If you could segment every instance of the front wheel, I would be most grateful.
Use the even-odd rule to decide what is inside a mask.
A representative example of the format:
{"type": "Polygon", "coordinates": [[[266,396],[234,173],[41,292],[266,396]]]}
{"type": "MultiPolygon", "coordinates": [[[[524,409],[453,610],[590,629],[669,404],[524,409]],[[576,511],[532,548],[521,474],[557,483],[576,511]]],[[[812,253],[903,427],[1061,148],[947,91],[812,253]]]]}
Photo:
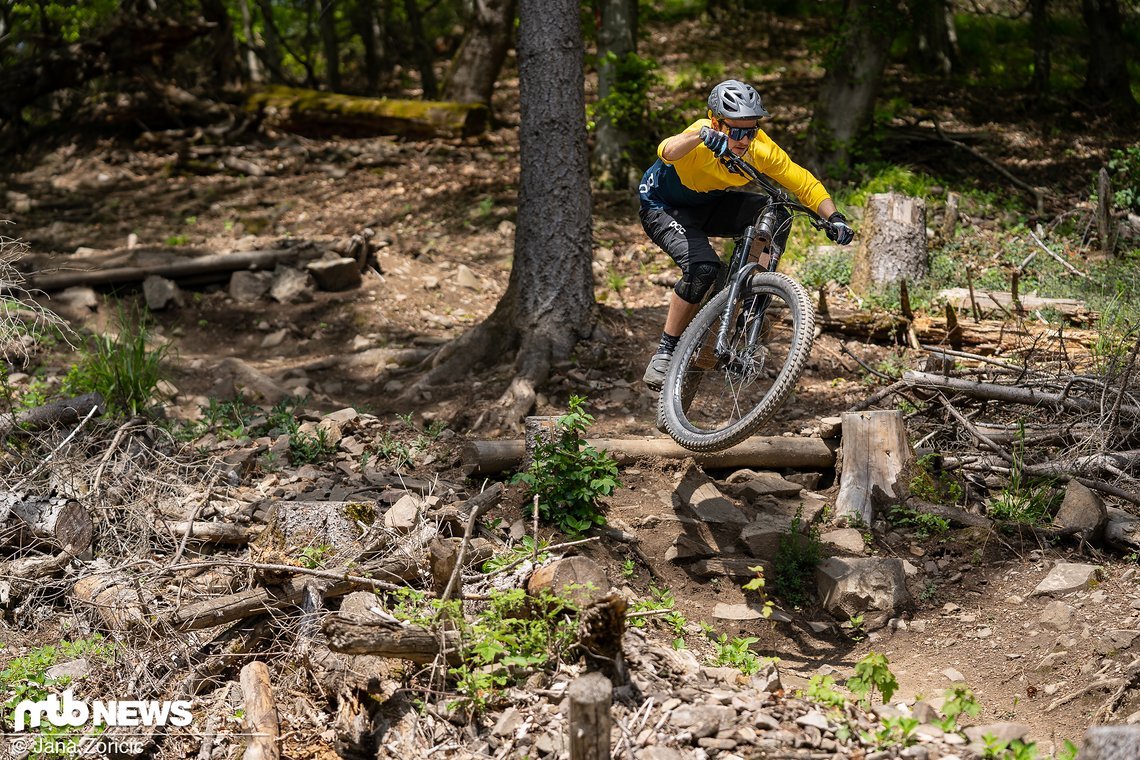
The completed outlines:
{"type": "Polygon", "coordinates": [[[723,356],[713,356],[713,348],[731,289],[725,288],[703,307],[683,334],[666,375],[658,406],[659,425],[680,445],[692,451],[706,452],[725,449],[745,439],[769,419],[789,396],[805,367],[814,339],[815,312],[806,292],[797,282],[780,273],[762,272],[754,274],[743,289],[730,317],[727,350],[723,356]],[[757,342],[748,343],[750,322],[761,317],[764,321],[757,342]],[[766,302],[767,306],[759,317],[746,305],[766,302]]]}

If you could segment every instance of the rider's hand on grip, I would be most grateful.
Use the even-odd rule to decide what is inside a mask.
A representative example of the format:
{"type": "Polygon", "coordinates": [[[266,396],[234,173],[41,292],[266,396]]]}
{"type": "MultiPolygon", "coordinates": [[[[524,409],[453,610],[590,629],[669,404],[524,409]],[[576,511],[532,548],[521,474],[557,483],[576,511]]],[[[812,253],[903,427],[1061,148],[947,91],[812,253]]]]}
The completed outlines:
{"type": "Polygon", "coordinates": [[[722,157],[729,151],[728,140],[727,136],[723,133],[713,129],[707,126],[703,126],[700,131],[700,137],[704,145],[718,158],[722,157]]]}
{"type": "Polygon", "coordinates": [[[826,232],[828,238],[840,245],[845,246],[851,243],[854,237],[854,233],[843,214],[839,212],[835,212],[827,219],[831,226],[826,232]]]}

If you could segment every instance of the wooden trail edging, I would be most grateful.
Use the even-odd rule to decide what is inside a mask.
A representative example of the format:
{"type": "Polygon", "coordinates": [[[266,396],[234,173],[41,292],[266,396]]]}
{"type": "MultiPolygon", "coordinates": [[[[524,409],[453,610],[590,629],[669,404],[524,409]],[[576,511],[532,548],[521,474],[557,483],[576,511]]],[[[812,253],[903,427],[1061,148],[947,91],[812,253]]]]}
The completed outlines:
{"type": "MultiPolygon", "coordinates": [[[[828,442],[818,438],[767,436],[756,436],[724,451],[708,453],[698,453],[682,448],[670,439],[588,439],[586,443],[600,450],[604,450],[620,464],[627,464],[643,458],[692,459],[700,466],[711,468],[829,468],[835,465],[834,447],[828,442]]],[[[525,457],[525,443],[522,439],[472,440],[462,450],[463,465],[471,475],[491,475],[517,468],[525,457]]]]}

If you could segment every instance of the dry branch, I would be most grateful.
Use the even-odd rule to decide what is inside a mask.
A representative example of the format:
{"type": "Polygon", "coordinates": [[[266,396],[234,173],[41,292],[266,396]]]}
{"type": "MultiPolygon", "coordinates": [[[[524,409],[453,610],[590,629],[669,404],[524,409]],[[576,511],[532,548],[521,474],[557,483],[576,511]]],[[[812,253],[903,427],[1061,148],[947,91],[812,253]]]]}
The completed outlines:
{"type": "MultiPolygon", "coordinates": [[[[908,371],[903,374],[903,379],[910,387],[938,389],[956,392],[978,399],[1006,402],[1053,409],[1062,408],[1070,411],[1088,413],[1098,413],[1102,410],[1099,403],[1080,397],[1068,396],[1058,393],[1047,393],[1031,388],[973,381],[914,371],[908,371]]],[[[1121,409],[1140,418],[1140,407],[1122,404],[1121,409]]]]}
{"type": "Polygon", "coordinates": [[[268,668],[264,662],[254,660],[241,669],[240,681],[244,710],[243,724],[248,732],[248,743],[242,760],[279,760],[280,750],[277,743],[279,734],[279,724],[276,705],[272,690],[268,668]]]}
{"type": "Polygon", "coordinates": [[[99,393],[89,393],[78,397],[52,402],[13,416],[6,416],[0,420],[0,441],[13,433],[44,429],[55,425],[73,425],[92,412],[100,415],[104,410],[104,401],[99,393]]]}
{"type": "Polygon", "coordinates": [[[329,641],[329,648],[334,651],[349,654],[364,654],[403,659],[419,663],[431,663],[443,652],[449,665],[456,665],[461,661],[458,634],[453,631],[437,632],[420,626],[403,624],[382,620],[364,622],[337,616],[331,616],[325,619],[322,628],[329,641]],[[441,651],[441,634],[445,648],[441,651]]]}

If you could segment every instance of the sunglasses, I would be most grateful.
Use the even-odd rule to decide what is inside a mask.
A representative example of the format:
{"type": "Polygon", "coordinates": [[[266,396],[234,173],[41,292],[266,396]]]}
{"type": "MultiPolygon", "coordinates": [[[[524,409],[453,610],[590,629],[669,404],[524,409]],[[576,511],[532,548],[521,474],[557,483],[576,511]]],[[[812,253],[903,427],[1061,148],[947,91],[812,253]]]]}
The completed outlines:
{"type": "Polygon", "coordinates": [[[736,141],[754,138],[758,132],[758,126],[744,128],[734,127],[724,124],[723,127],[727,127],[727,133],[730,139],[736,141]]]}

